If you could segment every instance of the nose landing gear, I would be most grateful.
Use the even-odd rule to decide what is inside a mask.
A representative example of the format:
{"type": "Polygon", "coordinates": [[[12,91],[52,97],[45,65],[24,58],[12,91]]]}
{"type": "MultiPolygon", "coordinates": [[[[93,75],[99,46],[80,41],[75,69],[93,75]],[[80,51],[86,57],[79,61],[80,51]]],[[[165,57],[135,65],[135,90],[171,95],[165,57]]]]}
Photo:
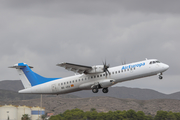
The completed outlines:
{"type": "Polygon", "coordinates": [[[164,78],[160,75],[159,74],[159,79],[163,79],[164,78]]]}
{"type": "Polygon", "coordinates": [[[157,74],[159,77],[159,79],[163,79],[162,74],[163,73],[159,73],[157,74]]]}

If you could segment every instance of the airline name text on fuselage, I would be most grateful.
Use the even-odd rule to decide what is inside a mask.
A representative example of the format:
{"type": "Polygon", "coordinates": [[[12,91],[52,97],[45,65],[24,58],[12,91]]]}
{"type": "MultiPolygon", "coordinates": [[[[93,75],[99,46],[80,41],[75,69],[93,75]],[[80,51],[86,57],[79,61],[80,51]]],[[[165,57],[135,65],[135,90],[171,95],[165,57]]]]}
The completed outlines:
{"type": "Polygon", "coordinates": [[[123,66],[121,70],[128,69],[136,67],[140,67],[145,65],[145,62],[141,63],[140,63],[132,65],[123,66]]]}

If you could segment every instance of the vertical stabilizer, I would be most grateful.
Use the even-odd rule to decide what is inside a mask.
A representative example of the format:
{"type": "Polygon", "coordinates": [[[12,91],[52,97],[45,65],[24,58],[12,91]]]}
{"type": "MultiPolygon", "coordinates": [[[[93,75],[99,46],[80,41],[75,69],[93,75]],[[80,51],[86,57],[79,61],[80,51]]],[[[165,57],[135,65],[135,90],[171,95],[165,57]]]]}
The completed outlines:
{"type": "Polygon", "coordinates": [[[21,80],[25,89],[28,88],[41,84],[51,81],[58,79],[62,79],[60,78],[46,78],[39,75],[31,70],[30,68],[34,68],[30,66],[29,66],[25,63],[17,63],[19,64],[15,64],[15,65],[8,68],[16,68],[17,70],[21,80]]]}
{"type": "Polygon", "coordinates": [[[21,81],[25,89],[28,88],[32,87],[31,84],[27,78],[24,73],[21,69],[17,69],[17,71],[19,75],[21,81]]]}

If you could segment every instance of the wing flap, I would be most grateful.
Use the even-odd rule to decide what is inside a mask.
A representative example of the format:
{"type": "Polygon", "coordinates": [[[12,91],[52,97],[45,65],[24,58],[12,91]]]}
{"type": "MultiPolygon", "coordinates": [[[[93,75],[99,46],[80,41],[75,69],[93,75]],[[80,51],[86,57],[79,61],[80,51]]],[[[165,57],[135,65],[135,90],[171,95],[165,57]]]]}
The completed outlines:
{"type": "Polygon", "coordinates": [[[59,63],[61,64],[57,64],[57,66],[63,67],[68,70],[70,71],[74,71],[73,72],[82,74],[83,73],[87,73],[92,70],[92,67],[91,66],[87,66],[75,64],[69,63],[59,63]]]}

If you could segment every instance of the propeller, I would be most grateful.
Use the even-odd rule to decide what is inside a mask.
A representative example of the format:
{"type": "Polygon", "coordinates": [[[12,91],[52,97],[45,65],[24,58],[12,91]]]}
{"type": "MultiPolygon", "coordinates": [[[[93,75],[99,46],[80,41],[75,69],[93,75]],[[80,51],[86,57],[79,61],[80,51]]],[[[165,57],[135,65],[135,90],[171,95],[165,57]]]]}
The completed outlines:
{"type": "Polygon", "coordinates": [[[103,70],[105,73],[107,78],[107,71],[110,76],[110,73],[108,69],[110,67],[109,63],[107,66],[106,63],[106,59],[104,63],[102,60],[103,64],[103,70]]]}

